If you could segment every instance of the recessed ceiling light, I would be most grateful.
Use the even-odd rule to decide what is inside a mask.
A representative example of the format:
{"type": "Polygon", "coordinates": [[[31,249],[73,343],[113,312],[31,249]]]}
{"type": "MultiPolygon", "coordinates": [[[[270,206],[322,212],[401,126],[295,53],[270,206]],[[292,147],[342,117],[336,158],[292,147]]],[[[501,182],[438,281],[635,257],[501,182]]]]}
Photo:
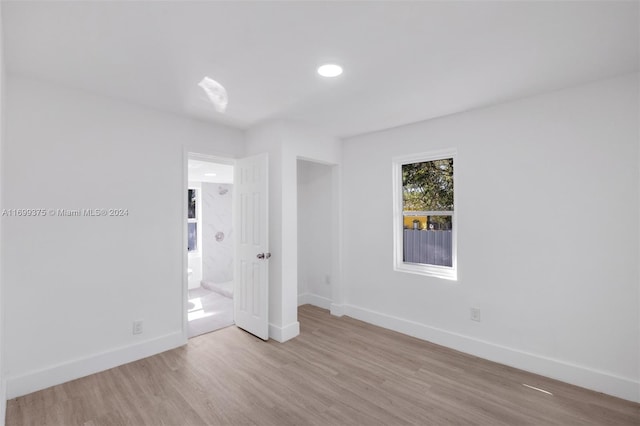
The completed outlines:
{"type": "Polygon", "coordinates": [[[218,175],[215,173],[205,173],[204,176],[211,177],[218,175]]]}
{"type": "Polygon", "coordinates": [[[324,77],[336,77],[342,74],[343,70],[341,66],[336,64],[327,64],[320,66],[317,70],[318,74],[324,77]]]}

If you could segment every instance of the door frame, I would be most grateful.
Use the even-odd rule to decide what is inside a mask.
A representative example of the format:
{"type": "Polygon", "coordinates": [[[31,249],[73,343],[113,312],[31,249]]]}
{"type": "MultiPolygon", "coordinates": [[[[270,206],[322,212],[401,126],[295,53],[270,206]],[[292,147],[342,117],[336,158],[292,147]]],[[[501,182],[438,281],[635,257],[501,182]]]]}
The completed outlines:
{"type": "MultiPolygon", "coordinates": [[[[182,215],[182,242],[181,246],[182,252],[182,340],[185,345],[188,340],[188,245],[188,228],[187,224],[188,218],[188,210],[186,201],[188,197],[188,162],[190,159],[235,166],[237,161],[233,158],[194,152],[185,147],[183,149],[182,174],[182,187],[181,191],[182,215]]],[[[232,206],[232,217],[235,217],[235,210],[232,206]]],[[[235,258],[234,256],[233,266],[235,272],[235,258]]]]}

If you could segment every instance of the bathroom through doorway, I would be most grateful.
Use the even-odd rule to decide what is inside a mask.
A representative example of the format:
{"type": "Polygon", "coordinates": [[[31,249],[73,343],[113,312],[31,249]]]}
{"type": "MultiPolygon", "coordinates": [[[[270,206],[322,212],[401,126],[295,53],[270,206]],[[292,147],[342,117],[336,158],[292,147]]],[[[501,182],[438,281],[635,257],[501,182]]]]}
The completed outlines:
{"type": "Polygon", "coordinates": [[[189,338],[220,329],[234,324],[234,309],[233,302],[234,280],[233,193],[234,164],[192,153],[188,157],[188,182],[186,190],[187,198],[187,292],[187,326],[189,338]]]}

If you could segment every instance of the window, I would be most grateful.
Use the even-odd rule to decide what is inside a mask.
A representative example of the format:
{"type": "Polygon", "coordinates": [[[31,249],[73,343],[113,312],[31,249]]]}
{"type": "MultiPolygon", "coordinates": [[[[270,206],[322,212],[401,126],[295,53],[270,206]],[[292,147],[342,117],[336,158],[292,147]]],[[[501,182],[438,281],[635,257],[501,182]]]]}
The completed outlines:
{"type": "Polygon", "coordinates": [[[457,280],[456,257],[456,223],[454,185],[454,171],[455,151],[442,151],[405,157],[393,158],[394,200],[394,270],[408,272],[448,279],[457,280]]]}
{"type": "Polygon", "coordinates": [[[187,222],[188,232],[188,252],[197,251],[198,232],[197,201],[197,189],[188,189],[187,207],[188,211],[188,218],[187,222]]]}

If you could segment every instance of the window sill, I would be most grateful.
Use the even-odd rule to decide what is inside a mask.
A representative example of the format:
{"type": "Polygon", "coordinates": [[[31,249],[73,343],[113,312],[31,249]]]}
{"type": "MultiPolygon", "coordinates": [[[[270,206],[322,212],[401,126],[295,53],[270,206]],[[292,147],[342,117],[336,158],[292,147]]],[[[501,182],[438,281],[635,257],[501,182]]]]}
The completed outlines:
{"type": "Polygon", "coordinates": [[[433,265],[429,265],[414,263],[403,262],[395,265],[394,270],[400,272],[410,273],[453,281],[457,281],[457,269],[450,267],[445,267],[433,265]]]}

